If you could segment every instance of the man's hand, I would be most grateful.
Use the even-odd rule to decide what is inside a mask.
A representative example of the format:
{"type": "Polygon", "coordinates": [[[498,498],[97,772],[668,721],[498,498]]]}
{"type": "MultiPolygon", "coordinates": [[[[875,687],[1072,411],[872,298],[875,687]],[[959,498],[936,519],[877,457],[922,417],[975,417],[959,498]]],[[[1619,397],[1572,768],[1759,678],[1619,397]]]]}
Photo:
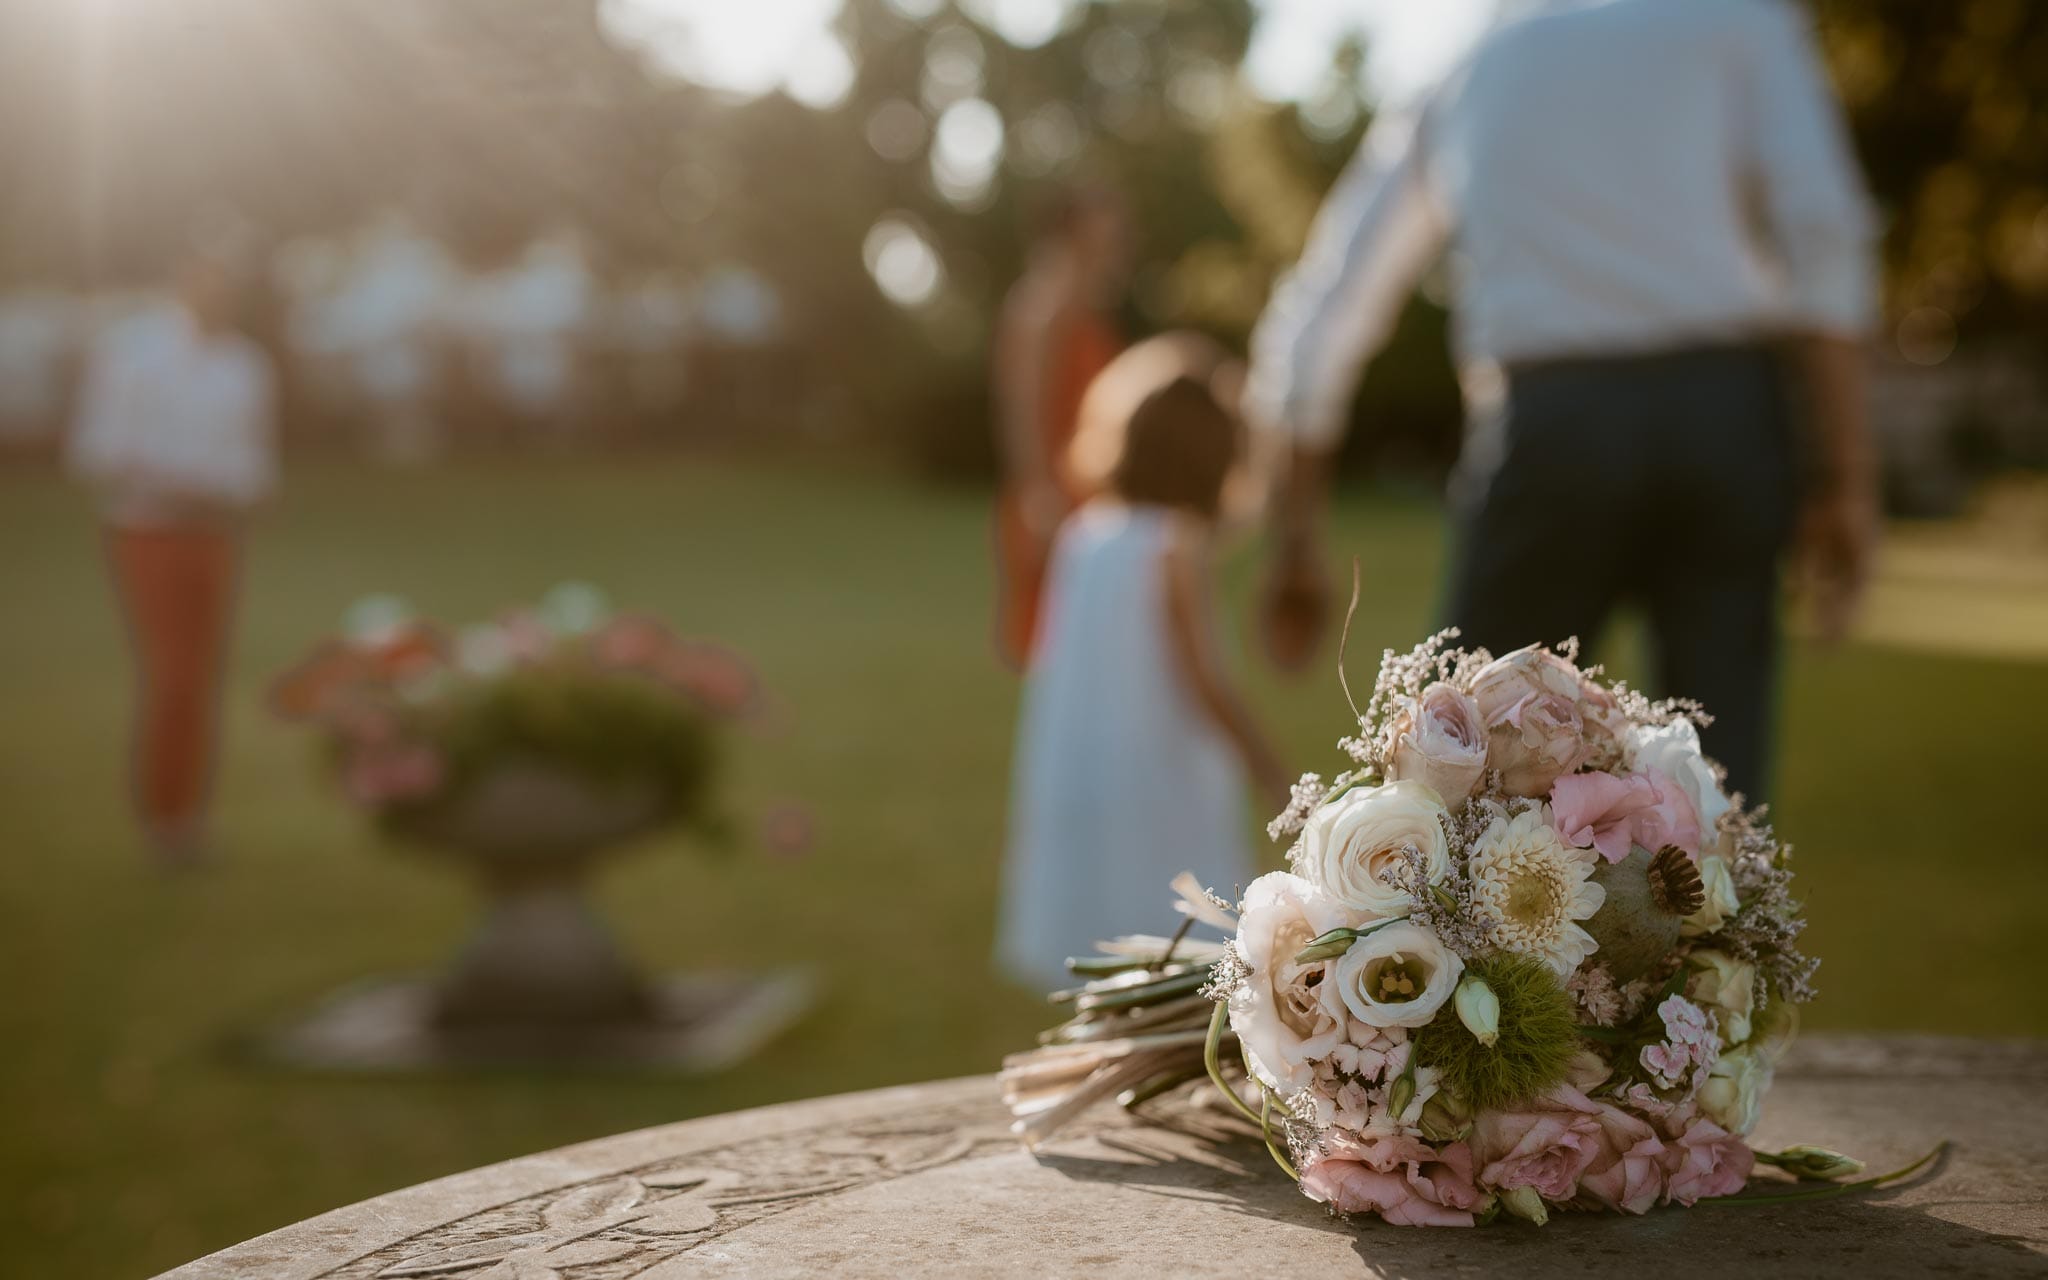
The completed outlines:
{"type": "Polygon", "coordinates": [[[1276,547],[1261,594],[1261,632],[1268,659],[1283,672],[1300,672],[1315,656],[1327,627],[1331,607],[1328,570],[1310,540],[1293,540],[1276,547]]]}
{"type": "Polygon", "coordinates": [[[1866,482],[1840,485],[1809,500],[1801,514],[1796,537],[1796,584],[1807,600],[1819,639],[1832,646],[1845,638],[1857,614],[1873,570],[1880,529],[1880,507],[1874,484],[1866,482]]]}

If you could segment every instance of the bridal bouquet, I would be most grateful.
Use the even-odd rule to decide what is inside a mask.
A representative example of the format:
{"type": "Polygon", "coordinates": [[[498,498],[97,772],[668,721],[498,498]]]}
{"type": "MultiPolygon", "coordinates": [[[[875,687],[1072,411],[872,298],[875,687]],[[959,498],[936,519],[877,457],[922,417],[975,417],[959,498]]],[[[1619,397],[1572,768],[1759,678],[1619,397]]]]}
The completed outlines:
{"type": "Polygon", "coordinates": [[[1448,647],[1449,631],[1405,655],[1388,651],[1356,734],[1340,743],[1351,764],[1330,780],[1304,775],[1269,834],[1290,841],[1290,869],[1253,880],[1234,908],[1182,878],[1183,912],[1231,935],[1225,943],[1138,937],[1104,943],[1102,955],[1069,962],[1086,985],[1053,996],[1076,1010],[1037,1050],[1008,1059],[1002,1078],[1019,1134],[1034,1145],[1096,1099],[1119,1095],[1128,1107],[1205,1075],[1263,1133],[1276,1161],[1316,1202],[1404,1225],[1472,1225],[1502,1212],[1541,1224],[1554,1208],[1644,1211],[1738,1192],[1760,1160],[1802,1177],[1833,1179],[1861,1170],[1857,1161],[1813,1147],[1761,1154],[1746,1144],[1818,964],[1797,946],[1803,923],[1790,890],[1789,851],[1700,751],[1698,706],[1650,700],[1576,666],[1576,647],[1523,649],[1500,657],[1448,647]]]}
{"type": "Polygon", "coordinates": [[[748,666],[720,648],[678,638],[657,620],[612,612],[595,588],[566,583],[532,607],[450,633],[414,617],[400,601],[374,596],[353,606],[342,636],[328,641],[275,683],[271,702],[279,715],[318,726],[347,796],[398,835],[424,833],[496,778],[542,772],[582,789],[631,794],[660,819],[707,822],[718,723],[748,713],[760,698],[748,666]]]}

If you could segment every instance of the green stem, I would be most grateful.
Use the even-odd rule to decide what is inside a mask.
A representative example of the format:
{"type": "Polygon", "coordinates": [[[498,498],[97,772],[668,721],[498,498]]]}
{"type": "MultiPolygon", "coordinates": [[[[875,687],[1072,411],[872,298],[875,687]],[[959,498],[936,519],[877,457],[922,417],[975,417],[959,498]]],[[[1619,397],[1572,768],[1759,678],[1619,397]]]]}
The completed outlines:
{"type": "Polygon", "coordinates": [[[1300,1176],[1288,1159],[1281,1152],[1274,1142],[1270,1124],[1273,1096],[1270,1090],[1265,1088],[1262,1083],[1262,1104],[1260,1118],[1262,1135],[1269,1153],[1281,1169],[1295,1182],[1300,1182],[1300,1176]]]}
{"type": "Polygon", "coordinates": [[[1902,1169],[1875,1177],[1821,1188],[1762,1196],[1740,1196],[1711,1198],[1698,1202],[1702,1204],[1739,1205],[1811,1200],[1831,1198],[1860,1190],[1870,1189],[1911,1176],[1932,1162],[1947,1150],[1950,1141],[1944,1139],[1931,1151],[1912,1164],[1902,1169]]]}
{"type": "Polygon", "coordinates": [[[1223,1032],[1227,1023],[1227,1002],[1218,1001],[1211,1022],[1204,1050],[1204,1065],[1211,1081],[1246,1119],[1263,1127],[1261,1117],[1249,1108],[1222,1076],[1219,1061],[1219,1050],[1223,1032]]]}

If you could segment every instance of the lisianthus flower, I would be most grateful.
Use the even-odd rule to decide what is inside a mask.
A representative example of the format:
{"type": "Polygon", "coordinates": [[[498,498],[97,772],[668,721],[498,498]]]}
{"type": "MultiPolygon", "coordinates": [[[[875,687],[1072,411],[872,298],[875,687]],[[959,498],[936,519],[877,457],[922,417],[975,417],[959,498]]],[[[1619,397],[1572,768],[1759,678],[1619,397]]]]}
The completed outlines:
{"type": "Polygon", "coordinates": [[[1468,862],[1478,912],[1495,924],[1493,939],[1503,949],[1544,961],[1560,976],[1570,975],[1598,946],[1579,922],[1590,919],[1605,901],[1605,888],[1589,879],[1595,864],[1565,846],[1544,808],[1539,806],[1510,818],[1501,809],[1471,847],[1468,862]]]}
{"type": "Polygon", "coordinates": [[[1755,1008],[1756,965],[1717,949],[1703,948],[1691,952],[1686,962],[1693,971],[1687,981],[1686,996],[1717,1017],[1722,1045],[1731,1046],[1742,1044],[1750,1039],[1755,1008]]]}
{"type": "Polygon", "coordinates": [[[1652,767],[1623,777],[1594,771],[1558,778],[1550,790],[1554,822],[1569,845],[1595,848],[1610,863],[1622,861],[1638,845],[1653,852],[1672,844],[1696,858],[1700,850],[1700,824],[1692,802],[1671,779],[1652,767]]]}
{"type": "Polygon", "coordinates": [[[1489,766],[1500,772],[1502,785],[1509,794],[1527,797],[1544,796],[1556,780],[1584,764],[1590,751],[1578,703],[1583,695],[1583,680],[1577,668],[1560,656],[1534,644],[1494,660],[1474,675],[1472,691],[1489,736],[1489,766]]]}
{"type": "Polygon", "coordinates": [[[1444,804],[1436,792],[1421,782],[1411,780],[1355,789],[1318,809],[1308,820],[1295,856],[1297,871],[1322,894],[1349,909],[1378,917],[1406,916],[1412,908],[1411,892],[1390,882],[1389,876],[1407,866],[1410,848],[1420,853],[1425,879],[1433,885],[1449,873],[1449,857],[1444,804]]]}
{"type": "Polygon", "coordinates": [[[1514,1109],[1480,1113],[1471,1139],[1481,1187],[1502,1192],[1526,1185],[1551,1202],[1564,1203],[1576,1196],[1582,1174],[1609,1150],[1599,1117],[1599,1107],[1578,1090],[1561,1085],[1540,1098],[1514,1109]]]}
{"type": "Polygon", "coordinates": [[[1632,725],[1625,736],[1629,767],[1634,771],[1654,770],[1672,780],[1692,802],[1703,835],[1710,844],[1720,820],[1733,807],[1711,762],[1704,756],[1697,726],[1690,720],[1680,716],[1661,726],[1632,725]]]}
{"type": "Polygon", "coordinates": [[[1594,1117],[1601,1133],[1597,1153],[1579,1178],[1577,1201],[1613,1210],[1642,1215],[1655,1205],[1665,1188],[1666,1147],[1646,1120],[1609,1104],[1598,1101],[1594,1117]]]}
{"type": "Polygon", "coordinates": [[[1471,1226],[1482,1197],[1473,1179],[1473,1155],[1465,1143],[1452,1143],[1436,1150],[1415,1137],[1382,1132],[1355,1134],[1339,1131],[1329,1134],[1302,1170],[1301,1190],[1312,1199],[1345,1213],[1374,1212],[1391,1224],[1418,1226],[1471,1226]]]}
{"type": "Polygon", "coordinates": [[[1414,780],[1431,787],[1448,806],[1462,804],[1479,782],[1487,765],[1488,735],[1476,701],[1468,694],[1446,683],[1438,682],[1427,686],[1418,698],[1403,698],[1389,721],[1387,731],[1388,778],[1393,781],[1414,780]]]}
{"type": "Polygon", "coordinates": [[[1667,1179],[1664,1202],[1690,1206],[1701,1199],[1730,1195],[1744,1188],[1756,1157],[1747,1144],[1703,1115],[1690,1121],[1679,1136],[1666,1144],[1665,1160],[1667,1179]]]}
{"type": "Polygon", "coordinates": [[[1345,1041],[1346,1021],[1343,1008],[1323,998],[1328,961],[1300,964],[1294,958],[1310,940],[1330,930],[1355,925],[1361,917],[1318,893],[1306,880],[1283,871],[1258,877],[1245,889],[1235,945],[1249,975],[1230,997],[1229,1017],[1253,1074],[1284,1096],[1309,1086],[1314,1080],[1314,1062],[1345,1041]]]}
{"type": "Polygon", "coordinates": [[[1322,999],[1332,1014],[1342,1009],[1368,1026],[1414,1028],[1428,1023],[1453,995],[1463,970],[1463,961],[1426,928],[1404,921],[1382,927],[1356,941],[1333,965],[1327,984],[1334,989],[1335,1001],[1327,991],[1322,999]]]}

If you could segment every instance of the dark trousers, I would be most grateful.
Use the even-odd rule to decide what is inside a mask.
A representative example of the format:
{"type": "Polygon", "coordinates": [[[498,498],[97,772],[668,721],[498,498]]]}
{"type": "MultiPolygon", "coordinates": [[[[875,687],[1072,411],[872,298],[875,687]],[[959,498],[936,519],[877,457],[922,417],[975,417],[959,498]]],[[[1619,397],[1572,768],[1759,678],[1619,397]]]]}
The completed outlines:
{"type": "Polygon", "coordinates": [[[1574,634],[1592,644],[1618,603],[1633,602],[1645,609],[1653,642],[1654,693],[1695,698],[1715,719],[1703,734],[1706,751],[1726,767],[1730,787],[1757,803],[1767,789],[1778,632],[1779,563],[1793,527],[1798,487],[1791,419],[1776,359],[1763,349],[1730,347],[1645,356],[1563,361],[1510,370],[1500,460],[1490,477],[1471,485],[1460,505],[1448,621],[1462,630],[1461,643],[1503,653],[1533,642],[1554,643],[1574,634]]]}

